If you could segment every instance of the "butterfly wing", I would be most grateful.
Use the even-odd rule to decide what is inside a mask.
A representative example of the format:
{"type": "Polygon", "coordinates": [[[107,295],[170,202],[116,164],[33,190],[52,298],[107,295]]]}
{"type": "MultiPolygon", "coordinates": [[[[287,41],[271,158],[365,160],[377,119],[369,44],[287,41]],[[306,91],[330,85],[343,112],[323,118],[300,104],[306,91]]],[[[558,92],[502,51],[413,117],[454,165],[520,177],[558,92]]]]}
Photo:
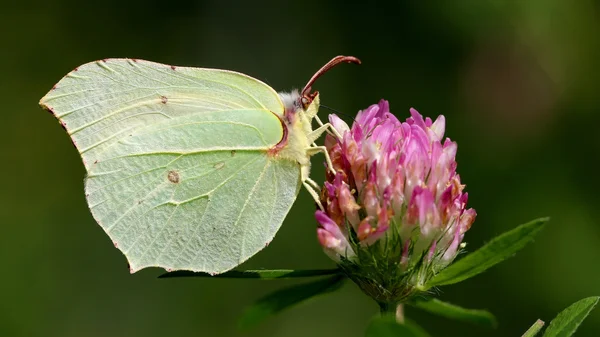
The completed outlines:
{"type": "Polygon", "coordinates": [[[273,89],[261,82],[244,74],[222,70],[172,66],[140,60],[124,59],[108,59],[85,64],[66,75],[40,102],[43,107],[53,113],[67,131],[78,149],[87,169],[94,160],[100,159],[105,148],[126,135],[128,131],[144,126],[161,122],[176,117],[207,111],[220,111],[246,109],[265,109],[279,114],[283,113],[283,105],[277,94],[273,89]]]}
{"type": "Polygon", "coordinates": [[[40,103],[56,115],[67,130],[83,158],[88,174],[85,185],[87,200],[94,217],[128,259],[132,273],[150,265],[172,270],[182,269],[215,273],[227,271],[249,258],[271,241],[296,197],[300,184],[300,168],[296,162],[285,160],[274,160],[267,152],[284,137],[284,129],[277,115],[283,109],[276,92],[261,82],[244,75],[227,71],[167,66],[144,61],[108,60],[84,65],[67,76],[40,103]]]}

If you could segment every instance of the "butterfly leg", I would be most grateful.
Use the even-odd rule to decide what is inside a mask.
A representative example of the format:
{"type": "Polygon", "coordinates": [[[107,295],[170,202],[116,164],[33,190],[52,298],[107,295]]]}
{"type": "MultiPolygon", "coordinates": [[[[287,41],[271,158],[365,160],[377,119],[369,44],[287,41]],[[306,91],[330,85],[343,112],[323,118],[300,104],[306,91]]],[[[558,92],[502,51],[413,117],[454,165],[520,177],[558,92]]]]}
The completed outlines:
{"type": "Polygon", "coordinates": [[[314,118],[320,126],[323,126],[324,124],[316,114],[314,117],[314,118]]]}
{"type": "Polygon", "coordinates": [[[306,178],[305,181],[313,187],[319,190],[320,190],[320,186],[315,181],[310,178],[306,178]]]}
{"type": "Polygon", "coordinates": [[[330,123],[327,123],[320,126],[316,129],[309,133],[308,136],[309,143],[313,142],[320,137],[323,133],[327,132],[331,134],[339,139],[343,138],[342,137],[339,133],[330,123]]]}
{"type": "Polygon", "coordinates": [[[313,198],[315,202],[318,206],[321,211],[324,211],[324,208],[321,202],[318,194],[315,190],[313,186],[312,186],[305,180],[302,182],[305,188],[313,198]]]}
{"type": "Polygon", "coordinates": [[[319,123],[319,126],[328,125],[332,128],[331,129],[335,135],[336,136],[341,138],[341,136],[337,130],[332,127],[330,123],[323,123],[319,117],[320,116],[315,115],[315,117],[314,117],[317,122],[318,125],[319,123]]]}
{"type": "Polygon", "coordinates": [[[334,174],[336,173],[334,169],[333,170],[333,165],[330,157],[325,146],[314,146],[314,145],[305,150],[308,155],[313,155],[317,153],[323,153],[324,156],[329,170],[334,174]]]}
{"type": "Polygon", "coordinates": [[[315,115],[314,118],[317,122],[318,125],[322,127],[322,126],[326,125],[329,126],[329,130],[327,130],[328,133],[339,138],[341,138],[341,135],[329,124],[331,123],[323,123],[317,115],[315,115]]]}

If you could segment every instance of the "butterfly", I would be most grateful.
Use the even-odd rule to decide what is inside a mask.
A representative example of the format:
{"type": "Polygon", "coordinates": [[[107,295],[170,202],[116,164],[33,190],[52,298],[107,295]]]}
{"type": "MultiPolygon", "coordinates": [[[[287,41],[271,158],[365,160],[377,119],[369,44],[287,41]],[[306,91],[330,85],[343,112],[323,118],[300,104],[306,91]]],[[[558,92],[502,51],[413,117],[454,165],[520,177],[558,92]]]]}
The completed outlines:
{"type": "Polygon", "coordinates": [[[303,185],[319,206],[318,185],[310,177],[310,156],[322,152],[332,167],[325,148],[314,143],[324,132],[337,133],[336,129],[318,119],[319,93],[310,89],[317,78],[339,63],[361,63],[355,56],[337,56],[316,72],[301,91],[279,93],[261,81],[244,74],[228,70],[172,66],[136,59],[106,59],[84,64],[66,75],[41,99],[40,105],[55,116],[71,138],[86,167],[85,195],[93,217],[127,258],[132,273],[147,267],[162,267],[168,271],[185,270],[218,274],[234,268],[261,250],[274,238],[303,185]],[[311,128],[314,119],[319,126],[315,129],[311,128]]]}

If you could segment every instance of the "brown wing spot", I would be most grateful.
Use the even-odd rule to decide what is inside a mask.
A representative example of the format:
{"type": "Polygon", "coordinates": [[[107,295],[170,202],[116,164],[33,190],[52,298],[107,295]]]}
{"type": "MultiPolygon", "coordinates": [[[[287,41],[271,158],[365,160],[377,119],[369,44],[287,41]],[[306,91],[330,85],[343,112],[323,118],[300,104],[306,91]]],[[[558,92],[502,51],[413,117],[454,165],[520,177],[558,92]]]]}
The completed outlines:
{"type": "Polygon", "coordinates": [[[161,97],[161,101],[164,105],[165,104],[168,102],[168,98],[165,96],[161,96],[160,99],[161,97]]]}
{"type": "Polygon", "coordinates": [[[178,172],[172,170],[168,172],[168,176],[167,177],[170,182],[175,183],[179,183],[180,179],[178,172]]]}

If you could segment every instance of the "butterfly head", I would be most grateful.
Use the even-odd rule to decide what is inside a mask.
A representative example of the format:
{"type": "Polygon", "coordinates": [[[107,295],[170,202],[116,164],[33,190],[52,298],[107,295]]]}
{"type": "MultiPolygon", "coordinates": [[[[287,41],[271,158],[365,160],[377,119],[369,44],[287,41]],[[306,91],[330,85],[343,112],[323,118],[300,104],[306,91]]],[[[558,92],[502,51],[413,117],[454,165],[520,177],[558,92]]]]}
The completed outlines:
{"type": "Polygon", "coordinates": [[[319,91],[312,91],[312,87],[315,81],[321,76],[335,66],[341,63],[353,63],[360,64],[361,62],[358,58],[351,56],[336,56],[328,62],[315,73],[303,88],[302,91],[294,90],[289,93],[281,92],[279,95],[284,105],[284,120],[289,125],[294,125],[299,118],[303,119],[306,118],[310,122],[318,112],[319,104],[319,91]]]}
{"type": "Polygon", "coordinates": [[[311,145],[315,140],[323,131],[313,132],[312,125],[312,121],[318,112],[319,104],[319,95],[318,91],[312,91],[312,86],[316,80],[323,74],[336,65],[344,62],[360,64],[360,60],[354,57],[348,56],[337,56],[331,60],[315,73],[302,90],[303,91],[294,90],[288,93],[279,93],[279,96],[284,106],[284,111],[283,116],[280,116],[282,123],[285,124],[285,139],[276,146],[270,153],[278,156],[282,158],[287,158],[298,162],[302,168],[302,182],[308,177],[310,167],[310,156],[314,153],[314,149],[311,149],[311,145]]]}

